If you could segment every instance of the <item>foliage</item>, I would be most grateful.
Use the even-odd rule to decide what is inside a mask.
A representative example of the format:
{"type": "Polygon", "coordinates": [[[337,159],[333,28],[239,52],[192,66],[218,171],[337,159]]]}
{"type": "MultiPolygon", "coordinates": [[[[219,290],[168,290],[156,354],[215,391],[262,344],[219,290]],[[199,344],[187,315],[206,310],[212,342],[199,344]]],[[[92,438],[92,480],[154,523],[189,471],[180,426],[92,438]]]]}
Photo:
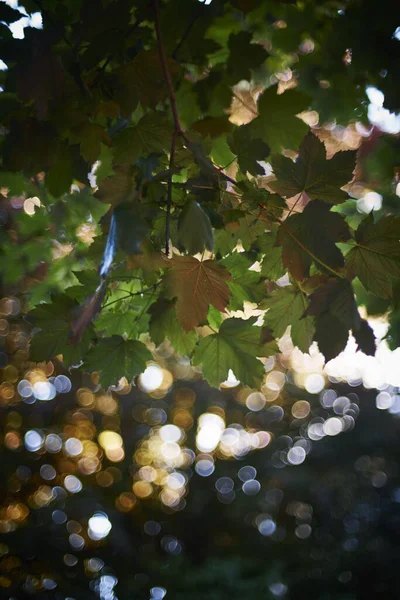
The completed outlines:
{"type": "Polygon", "coordinates": [[[400,221],[395,191],[398,143],[392,136],[360,138],[356,144],[332,153],[324,123],[335,118],[343,129],[367,121],[365,87],[372,84],[382,87],[390,110],[400,110],[396,72],[399,62],[400,43],[393,36],[393,17],[389,1],[291,2],[214,1],[209,5],[191,0],[181,4],[178,0],[128,3],[124,0],[20,2],[28,13],[41,9],[44,29],[26,28],[24,40],[13,39],[7,25],[18,19],[18,12],[1,4],[1,54],[8,68],[1,73],[0,115],[1,125],[2,251],[1,277],[5,286],[19,286],[32,329],[32,358],[38,361],[61,355],[64,364],[90,372],[101,371],[100,381],[105,387],[143,372],[152,350],[167,338],[178,352],[193,358],[211,384],[218,387],[230,370],[248,386],[259,387],[264,374],[261,358],[276,351],[276,343],[262,344],[266,325],[278,340],[290,325],[293,343],[306,353],[314,341],[328,361],[345,347],[351,330],[361,350],[372,355],[376,347],[369,325],[358,316],[357,305],[376,295],[388,301],[382,311],[391,311],[389,338],[393,348],[397,346],[399,313],[393,291],[400,276],[400,221]],[[355,209],[359,187],[384,193],[382,212],[362,217],[355,209]],[[255,322],[245,311],[250,306],[264,317],[255,322]]]}

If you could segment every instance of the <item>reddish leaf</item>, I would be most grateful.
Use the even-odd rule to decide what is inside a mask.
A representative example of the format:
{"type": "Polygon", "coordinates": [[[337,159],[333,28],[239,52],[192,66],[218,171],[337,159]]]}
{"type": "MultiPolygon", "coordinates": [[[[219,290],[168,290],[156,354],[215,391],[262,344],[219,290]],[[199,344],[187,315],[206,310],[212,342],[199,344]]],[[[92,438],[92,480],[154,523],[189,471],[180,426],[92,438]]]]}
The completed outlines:
{"type": "Polygon", "coordinates": [[[209,305],[212,304],[217,310],[224,311],[229,301],[230,292],[226,282],[230,277],[229,273],[214,260],[199,261],[193,257],[185,256],[176,256],[171,262],[165,278],[166,291],[168,296],[177,298],[176,307],[176,314],[185,331],[189,331],[195,327],[206,321],[209,305]]]}

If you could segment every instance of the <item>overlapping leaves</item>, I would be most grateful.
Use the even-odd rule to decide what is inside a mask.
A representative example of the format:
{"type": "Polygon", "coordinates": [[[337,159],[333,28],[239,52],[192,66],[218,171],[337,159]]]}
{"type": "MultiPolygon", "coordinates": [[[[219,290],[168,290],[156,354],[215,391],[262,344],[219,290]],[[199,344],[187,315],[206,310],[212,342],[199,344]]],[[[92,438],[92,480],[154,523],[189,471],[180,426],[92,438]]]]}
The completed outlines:
{"type": "MultiPolygon", "coordinates": [[[[152,354],[147,350],[168,340],[176,352],[192,357],[212,385],[219,385],[231,370],[244,384],[259,386],[265,373],[259,357],[266,356],[265,338],[280,339],[289,326],[294,345],[306,353],[314,340],[328,360],[344,349],[350,330],[361,350],[372,355],[376,343],[368,323],[359,317],[352,285],[361,302],[360,287],[381,298],[380,311],[392,311],[388,340],[393,348],[399,342],[396,281],[400,278],[400,230],[395,191],[396,157],[373,152],[365,161],[363,143],[356,171],[354,152],[337,152],[328,160],[322,138],[328,130],[310,133],[304,111],[318,111],[321,119],[338,105],[333,90],[349,88],[340,115],[366,113],[363,106],[349,106],[374,79],[358,55],[345,76],[340,41],[330,38],[336,30],[336,11],[305,22],[301,7],[292,3],[285,29],[255,25],[267,15],[255,2],[226,2],[206,7],[197,2],[194,21],[190,4],[182,8],[177,1],[159,3],[163,43],[156,29],[153,3],[134,6],[118,0],[101,8],[95,20],[92,6],[65,10],[65,28],[56,5],[48,4],[44,30],[29,30],[24,41],[16,43],[5,33],[0,45],[9,70],[1,72],[0,116],[2,124],[0,179],[3,252],[1,274],[6,285],[19,283],[30,305],[38,304],[30,316],[33,327],[31,358],[39,361],[62,355],[65,364],[102,372],[100,380],[104,387],[125,375],[129,380],[144,369],[152,354]],[[366,217],[354,233],[349,226],[362,219],[344,189],[356,173],[366,180],[374,159],[386,168],[374,168],[370,187],[384,193],[384,215],[366,217]],[[88,317],[79,342],[74,344],[70,326],[94,298],[98,304],[88,317]],[[232,312],[251,309],[264,311],[265,330],[251,320],[232,319],[232,312]],[[292,44],[311,37],[317,41],[315,51],[307,57],[292,44]],[[338,53],[323,65],[323,35],[327,35],[338,53]],[[22,214],[26,199],[35,198],[35,214],[22,214]]],[[[2,22],[13,23],[20,14],[4,4],[0,12],[2,22]]],[[[381,67],[375,75],[387,87],[393,103],[392,74],[382,80],[381,67]]],[[[310,3],[307,14],[318,16],[310,3]]],[[[272,340],[267,352],[276,351],[272,340]]]]}

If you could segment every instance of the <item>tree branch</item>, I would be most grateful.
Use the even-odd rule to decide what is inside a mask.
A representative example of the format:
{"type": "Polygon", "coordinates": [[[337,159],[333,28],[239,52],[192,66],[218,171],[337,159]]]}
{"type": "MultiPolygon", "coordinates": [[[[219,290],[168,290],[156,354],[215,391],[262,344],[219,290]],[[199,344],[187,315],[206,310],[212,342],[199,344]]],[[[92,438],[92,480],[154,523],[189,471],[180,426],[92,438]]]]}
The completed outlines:
{"type": "Polygon", "coordinates": [[[165,82],[167,86],[169,99],[174,122],[174,130],[176,134],[182,134],[182,130],[176,103],[176,99],[171,76],[169,69],[161,32],[160,23],[160,13],[158,0],[153,0],[153,4],[155,19],[155,27],[158,49],[162,69],[165,82]]]}

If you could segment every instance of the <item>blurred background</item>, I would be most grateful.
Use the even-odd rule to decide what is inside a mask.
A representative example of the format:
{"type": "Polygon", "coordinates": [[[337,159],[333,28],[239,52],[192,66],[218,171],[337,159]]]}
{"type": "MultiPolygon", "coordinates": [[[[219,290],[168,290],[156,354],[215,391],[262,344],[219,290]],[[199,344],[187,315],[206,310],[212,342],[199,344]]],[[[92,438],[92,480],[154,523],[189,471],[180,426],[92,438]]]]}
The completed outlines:
{"type": "MultiPolygon", "coordinates": [[[[356,343],[351,339],[345,352],[323,368],[323,358],[313,346],[308,356],[293,348],[288,334],[280,340],[280,354],[266,361],[265,383],[259,392],[241,386],[232,374],[219,391],[208,386],[186,359],[176,355],[167,341],[156,350],[157,361],[131,384],[123,380],[107,393],[98,386],[96,379],[74,371],[67,373],[59,360],[43,364],[30,364],[26,347],[29,337],[18,319],[19,298],[6,296],[1,302],[2,380],[0,387],[0,425],[1,429],[0,582],[2,598],[113,599],[173,599],[314,598],[397,598],[400,519],[400,486],[399,461],[400,408],[398,356],[381,341],[375,358],[355,352],[356,343]]],[[[378,318],[370,320],[381,337],[387,326],[378,318]]]]}

